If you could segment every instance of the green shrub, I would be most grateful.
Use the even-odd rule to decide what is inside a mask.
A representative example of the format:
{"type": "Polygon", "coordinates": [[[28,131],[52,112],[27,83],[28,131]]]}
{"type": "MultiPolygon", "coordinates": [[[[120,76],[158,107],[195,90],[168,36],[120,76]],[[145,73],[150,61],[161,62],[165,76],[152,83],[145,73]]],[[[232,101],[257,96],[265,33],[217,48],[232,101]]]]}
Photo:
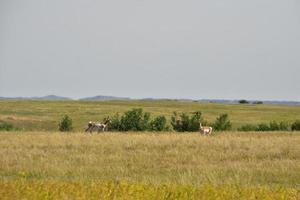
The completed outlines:
{"type": "Polygon", "coordinates": [[[149,130],[150,113],[147,112],[143,113],[143,110],[140,108],[135,108],[133,109],[128,111],[124,113],[125,114],[121,116],[120,123],[120,131],[144,131],[149,130]]]}
{"type": "Polygon", "coordinates": [[[0,122],[0,131],[10,131],[14,129],[12,124],[7,122],[1,121],[0,122]]]}
{"type": "Polygon", "coordinates": [[[290,130],[289,129],[289,124],[286,122],[282,122],[284,121],[280,122],[279,126],[279,130],[286,131],[290,130]]]}
{"type": "Polygon", "coordinates": [[[296,120],[291,126],[291,130],[294,131],[299,131],[300,129],[300,120],[296,120]]]}
{"type": "Polygon", "coordinates": [[[108,125],[108,129],[114,131],[120,131],[121,129],[121,122],[120,118],[119,113],[115,114],[111,119],[111,121],[108,125]]]}
{"type": "Polygon", "coordinates": [[[171,124],[174,130],[179,132],[192,131],[198,131],[199,129],[199,123],[203,121],[202,117],[202,113],[199,111],[195,112],[194,112],[192,116],[189,116],[189,115],[185,113],[180,113],[182,114],[178,115],[177,112],[174,112],[171,118],[171,124]]]}
{"type": "Polygon", "coordinates": [[[269,124],[269,130],[272,131],[276,131],[280,130],[280,125],[275,121],[271,121],[269,124]]]}
{"type": "Polygon", "coordinates": [[[289,130],[289,126],[287,122],[281,122],[279,123],[275,121],[271,121],[269,124],[263,123],[256,125],[247,124],[239,128],[238,131],[285,131],[289,130]]]}
{"type": "Polygon", "coordinates": [[[270,126],[269,128],[268,124],[264,123],[260,123],[260,125],[259,123],[256,129],[256,131],[270,131],[270,126]]]}
{"type": "Polygon", "coordinates": [[[232,126],[230,121],[229,118],[228,114],[221,114],[216,120],[213,125],[214,130],[218,131],[222,131],[231,130],[231,128],[232,126]]]}
{"type": "Polygon", "coordinates": [[[285,131],[289,130],[289,126],[287,122],[283,122],[283,121],[279,123],[275,122],[276,121],[271,121],[269,125],[269,130],[272,131],[285,131]]]}
{"type": "Polygon", "coordinates": [[[135,108],[126,112],[122,115],[120,117],[119,113],[118,113],[111,118],[111,123],[108,125],[110,130],[117,131],[148,131],[146,130],[153,131],[166,131],[170,130],[170,128],[167,124],[167,119],[163,116],[159,116],[155,118],[152,120],[150,120],[150,113],[146,112],[143,112],[143,110],[139,108],[135,108]]]}
{"type": "Polygon", "coordinates": [[[169,129],[169,127],[167,125],[167,118],[166,120],[165,116],[159,116],[155,118],[150,122],[150,130],[153,131],[168,131],[169,129]]]}
{"type": "Polygon", "coordinates": [[[63,132],[65,132],[73,130],[72,123],[72,119],[67,115],[65,115],[62,119],[60,123],[59,124],[59,130],[63,132]]]}
{"type": "Polygon", "coordinates": [[[257,126],[251,124],[248,124],[244,125],[239,128],[238,127],[238,131],[246,131],[244,132],[251,131],[256,131],[257,127],[257,126]]]}

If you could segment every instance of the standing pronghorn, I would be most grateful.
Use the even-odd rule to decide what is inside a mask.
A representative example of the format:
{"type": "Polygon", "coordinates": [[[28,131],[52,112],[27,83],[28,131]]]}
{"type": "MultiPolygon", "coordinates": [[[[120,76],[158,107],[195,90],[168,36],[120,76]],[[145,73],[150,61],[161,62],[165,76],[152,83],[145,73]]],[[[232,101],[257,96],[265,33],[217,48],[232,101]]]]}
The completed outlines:
{"type": "Polygon", "coordinates": [[[89,131],[91,133],[95,130],[97,130],[98,134],[100,131],[104,132],[106,130],[108,125],[111,121],[108,116],[103,123],[98,123],[90,121],[88,124],[88,128],[84,131],[86,132],[89,131]]]}
{"type": "Polygon", "coordinates": [[[199,127],[200,133],[202,133],[204,135],[210,135],[211,134],[213,129],[211,128],[213,127],[203,126],[202,126],[201,122],[199,127]]]}

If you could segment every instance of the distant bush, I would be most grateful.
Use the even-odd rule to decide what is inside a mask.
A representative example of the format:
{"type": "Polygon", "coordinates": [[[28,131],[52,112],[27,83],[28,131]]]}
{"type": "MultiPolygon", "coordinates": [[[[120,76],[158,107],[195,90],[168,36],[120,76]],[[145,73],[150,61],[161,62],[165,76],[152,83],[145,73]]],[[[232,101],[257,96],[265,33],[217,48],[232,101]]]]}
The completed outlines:
{"type": "Polygon", "coordinates": [[[0,131],[10,131],[14,129],[13,125],[10,123],[2,121],[0,121],[0,131]]]}
{"type": "Polygon", "coordinates": [[[218,131],[222,131],[231,130],[231,128],[232,126],[230,121],[229,118],[228,114],[221,114],[216,120],[213,125],[214,130],[218,131]]]}
{"type": "Polygon", "coordinates": [[[256,129],[256,131],[270,131],[270,128],[268,124],[264,123],[260,123],[260,125],[259,123],[256,129]]]}
{"type": "Polygon", "coordinates": [[[256,131],[257,127],[256,125],[249,124],[245,124],[247,125],[244,125],[239,128],[238,127],[238,131],[246,131],[244,132],[249,131],[256,131]]]}
{"type": "Polygon", "coordinates": [[[288,131],[289,129],[289,124],[286,122],[282,122],[284,121],[280,122],[279,127],[280,130],[284,131],[288,131]]]}
{"type": "Polygon", "coordinates": [[[71,131],[73,130],[72,123],[72,119],[67,115],[65,115],[62,119],[59,124],[59,131],[66,132],[71,131]]]}
{"type": "Polygon", "coordinates": [[[244,100],[239,100],[239,103],[242,104],[249,104],[249,102],[248,101],[243,99],[244,100]]]}
{"type": "Polygon", "coordinates": [[[269,125],[269,130],[272,131],[278,131],[282,130],[280,131],[285,131],[289,129],[288,124],[289,123],[283,122],[278,123],[275,121],[271,121],[269,125]]]}
{"type": "Polygon", "coordinates": [[[192,113],[192,116],[189,116],[189,115],[185,113],[177,114],[177,112],[174,112],[171,118],[171,124],[174,130],[179,132],[192,131],[198,131],[199,129],[199,123],[203,121],[202,117],[202,113],[199,111],[192,113]]]}
{"type": "Polygon", "coordinates": [[[296,120],[293,124],[292,122],[291,129],[293,131],[299,131],[300,129],[300,120],[296,120]]]}
{"type": "Polygon", "coordinates": [[[238,127],[238,131],[285,131],[289,130],[289,124],[287,122],[283,122],[283,121],[279,123],[275,121],[271,121],[269,124],[263,123],[261,123],[257,125],[253,125],[247,124],[239,128],[238,127]]]}
{"type": "Polygon", "coordinates": [[[254,101],[253,104],[263,104],[263,101],[254,101]]]}
{"type": "Polygon", "coordinates": [[[150,122],[150,130],[153,131],[166,131],[170,130],[170,128],[167,124],[167,118],[166,120],[165,116],[159,116],[155,118],[150,122]]]}

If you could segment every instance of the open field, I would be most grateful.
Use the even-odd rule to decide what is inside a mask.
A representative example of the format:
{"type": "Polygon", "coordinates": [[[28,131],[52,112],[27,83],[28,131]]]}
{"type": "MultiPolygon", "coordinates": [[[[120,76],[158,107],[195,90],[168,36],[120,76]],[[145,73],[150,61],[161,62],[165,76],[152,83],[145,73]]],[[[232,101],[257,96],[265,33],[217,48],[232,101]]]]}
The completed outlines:
{"type": "Polygon", "coordinates": [[[273,120],[291,122],[300,118],[300,106],[206,104],[191,102],[187,103],[175,101],[114,101],[92,102],[68,101],[0,101],[0,120],[12,123],[19,131],[0,132],[0,199],[231,199],[300,199],[300,132],[219,132],[210,137],[202,136],[198,133],[184,133],[166,132],[162,133],[148,132],[105,133],[92,135],[82,133],[88,121],[100,121],[106,116],[124,112],[132,108],[142,108],[153,116],[164,115],[169,119],[174,111],[185,112],[202,111],[204,118],[212,123],[220,113],[228,113],[234,130],[240,126],[249,123],[255,124],[262,123],[267,123],[273,120]],[[58,123],[66,113],[73,119],[74,133],[57,133],[58,123]]]}
{"type": "Polygon", "coordinates": [[[228,113],[232,123],[234,130],[247,123],[255,124],[264,122],[268,123],[273,120],[280,121],[292,122],[296,119],[300,119],[300,106],[266,105],[239,105],[203,103],[189,102],[168,101],[108,101],[92,102],[70,101],[0,101],[0,120],[12,123],[21,130],[30,131],[36,130],[41,131],[56,131],[58,128],[58,123],[61,119],[63,115],[68,114],[73,120],[73,125],[76,131],[82,131],[86,125],[88,121],[100,121],[109,115],[112,116],[117,112],[122,113],[132,108],[142,108],[146,111],[151,113],[154,116],[165,115],[169,121],[170,117],[174,111],[185,112],[202,111],[204,118],[210,122],[213,122],[217,116],[222,113],[228,113]]]}
{"type": "Polygon", "coordinates": [[[0,173],[1,181],[0,194],[4,197],[10,198],[29,195],[38,199],[43,195],[54,195],[53,198],[71,198],[80,194],[85,198],[88,192],[104,199],[129,199],[129,195],[133,199],[151,199],[157,195],[162,199],[173,199],[177,196],[182,199],[215,199],[219,197],[223,199],[256,199],[299,199],[300,183],[300,132],[256,133],[223,133],[210,137],[201,136],[196,133],[165,133],[161,134],[149,133],[111,133],[88,135],[81,133],[72,133],[66,134],[51,132],[1,132],[0,137],[0,173]],[[111,196],[103,197],[110,193],[104,191],[110,191],[111,196]]]}

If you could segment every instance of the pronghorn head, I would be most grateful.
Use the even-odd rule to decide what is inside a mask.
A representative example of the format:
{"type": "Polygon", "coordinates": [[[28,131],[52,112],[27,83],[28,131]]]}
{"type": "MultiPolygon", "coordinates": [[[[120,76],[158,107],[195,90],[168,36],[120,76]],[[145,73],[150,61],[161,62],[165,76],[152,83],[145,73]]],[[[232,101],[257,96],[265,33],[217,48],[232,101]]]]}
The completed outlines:
{"type": "Polygon", "coordinates": [[[111,122],[111,120],[109,116],[106,118],[105,117],[104,124],[107,124],[111,122]]]}

